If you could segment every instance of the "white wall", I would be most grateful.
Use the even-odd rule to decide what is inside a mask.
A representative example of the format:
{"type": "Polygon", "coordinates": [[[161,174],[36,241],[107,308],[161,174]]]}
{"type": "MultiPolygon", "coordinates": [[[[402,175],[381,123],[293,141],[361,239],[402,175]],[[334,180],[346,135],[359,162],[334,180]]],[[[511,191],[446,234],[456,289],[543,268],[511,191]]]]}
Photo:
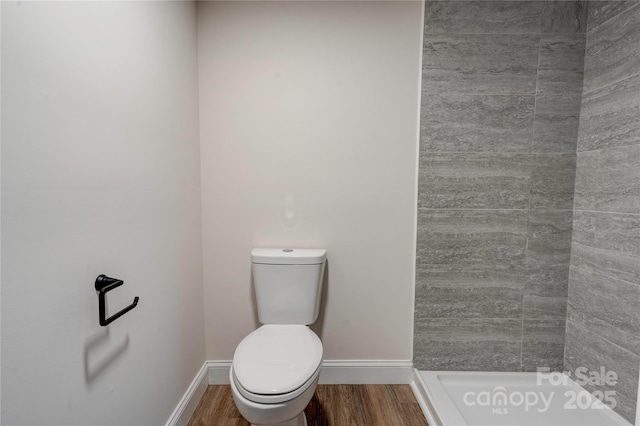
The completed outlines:
{"type": "Polygon", "coordinates": [[[205,359],[202,301],[195,4],[183,2],[3,2],[2,24],[2,424],[91,425],[163,425],[205,359]],[[106,328],[98,326],[98,300],[92,283],[101,272],[124,279],[126,284],[109,295],[111,313],[130,303],[135,295],[141,297],[138,307],[106,328]]]}
{"type": "Polygon", "coordinates": [[[315,326],[325,343],[325,359],[411,359],[416,173],[421,18],[419,2],[309,2],[207,3],[199,5],[200,103],[202,142],[199,147],[195,4],[185,2],[2,2],[2,275],[1,326],[2,424],[163,424],[205,359],[230,359],[237,342],[256,326],[250,277],[249,250],[255,246],[326,247],[329,251],[329,270],[322,317],[315,326]],[[140,296],[140,306],[105,329],[97,324],[97,298],[92,283],[100,272],[124,279],[126,284],[109,295],[111,313],[140,296]],[[200,177],[204,182],[202,240],[200,217],[200,177]],[[201,247],[204,253],[204,322],[201,247]]]}
{"type": "Polygon", "coordinates": [[[205,321],[208,359],[231,359],[236,344],[257,325],[250,277],[250,249],[258,246],[327,247],[329,265],[323,316],[315,327],[324,342],[325,359],[409,360],[412,356],[415,208],[421,37],[421,2],[265,2],[205,2],[198,4],[198,25],[205,321]]]}

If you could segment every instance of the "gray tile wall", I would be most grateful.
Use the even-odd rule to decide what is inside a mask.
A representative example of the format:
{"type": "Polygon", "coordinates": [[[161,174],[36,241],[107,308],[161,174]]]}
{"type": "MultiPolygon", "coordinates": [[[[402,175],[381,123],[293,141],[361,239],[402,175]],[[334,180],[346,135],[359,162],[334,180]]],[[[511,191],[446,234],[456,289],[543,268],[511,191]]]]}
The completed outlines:
{"type": "Polygon", "coordinates": [[[565,360],[565,369],[572,371],[581,366],[596,372],[602,367],[616,372],[620,381],[613,387],[588,386],[589,390],[612,390],[616,391],[617,411],[633,424],[635,414],[640,356],[640,2],[599,1],[590,3],[582,101],[578,138],[574,212],[569,284],[565,360]]]}
{"type": "MultiPolygon", "coordinates": [[[[417,368],[427,370],[535,371],[538,366],[562,370],[570,254],[574,184],[587,17],[585,2],[523,1],[426,1],[425,14],[419,179],[417,260],[414,362],[417,368]]],[[[603,116],[602,95],[593,98],[593,116],[603,116]]],[[[614,189],[625,190],[622,180],[614,189]]]]}

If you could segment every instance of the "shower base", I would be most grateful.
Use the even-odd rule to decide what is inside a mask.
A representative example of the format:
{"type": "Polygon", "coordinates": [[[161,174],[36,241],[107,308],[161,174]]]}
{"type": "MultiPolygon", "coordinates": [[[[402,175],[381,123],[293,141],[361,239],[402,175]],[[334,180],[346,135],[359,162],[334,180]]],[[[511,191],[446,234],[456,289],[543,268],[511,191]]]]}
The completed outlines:
{"type": "Polygon", "coordinates": [[[570,378],[559,373],[543,373],[539,378],[538,373],[500,372],[417,371],[413,389],[422,400],[421,404],[430,426],[521,426],[596,426],[631,425],[626,420],[606,405],[616,399],[614,394],[604,395],[602,403],[570,378]]]}

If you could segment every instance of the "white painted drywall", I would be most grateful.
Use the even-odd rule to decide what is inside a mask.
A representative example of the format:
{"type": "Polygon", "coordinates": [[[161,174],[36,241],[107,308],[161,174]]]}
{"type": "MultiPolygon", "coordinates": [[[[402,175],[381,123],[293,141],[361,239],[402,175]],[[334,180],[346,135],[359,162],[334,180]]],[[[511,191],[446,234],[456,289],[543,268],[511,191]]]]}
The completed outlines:
{"type": "Polygon", "coordinates": [[[199,59],[204,293],[207,358],[214,360],[230,359],[238,342],[257,326],[250,272],[250,249],[263,246],[322,247],[328,250],[328,279],[321,318],[314,327],[324,341],[324,359],[368,359],[409,360],[412,356],[415,208],[421,37],[421,2],[260,2],[201,2],[198,6],[198,49],[199,59]]]}
{"type": "Polygon", "coordinates": [[[205,360],[202,300],[195,3],[183,2],[6,2],[2,8],[2,425],[163,425],[205,360]],[[126,280],[124,285],[108,295],[111,313],[141,297],[138,307],[106,328],[98,326],[98,300],[92,284],[101,272],[126,280]]]}

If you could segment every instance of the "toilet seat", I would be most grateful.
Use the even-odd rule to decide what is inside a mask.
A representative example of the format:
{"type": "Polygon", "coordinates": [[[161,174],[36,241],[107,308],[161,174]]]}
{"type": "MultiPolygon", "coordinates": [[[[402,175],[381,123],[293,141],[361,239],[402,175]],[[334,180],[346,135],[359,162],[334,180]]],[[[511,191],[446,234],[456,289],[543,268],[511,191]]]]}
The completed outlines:
{"type": "Polygon", "coordinates": [[[239,390],[246,398],[256,402],[274,403],[293,399],[297,393],[302,393],[319,373],[322,356],[322,344],[318,336],[305,325],[278,325],[270,324],[262,326],[244,338],[238,346],[234,354],[232,369],[232,376],[239,390]]]}
{"type": "Polygon", "coordinates": [[[317,381],[320,371],[320,365],[318,368],[307,382],[305,383],[299,388],[291,392],[280,394],[258,394],[247,391],[239,382],[236,376],[232,365],[231,372],[231,378],[237,390],[243,397],[252,402],[266,404],[274,404],[285,403],[294,399],[306,392],[309,387],[317,383],[317,381]]]}

